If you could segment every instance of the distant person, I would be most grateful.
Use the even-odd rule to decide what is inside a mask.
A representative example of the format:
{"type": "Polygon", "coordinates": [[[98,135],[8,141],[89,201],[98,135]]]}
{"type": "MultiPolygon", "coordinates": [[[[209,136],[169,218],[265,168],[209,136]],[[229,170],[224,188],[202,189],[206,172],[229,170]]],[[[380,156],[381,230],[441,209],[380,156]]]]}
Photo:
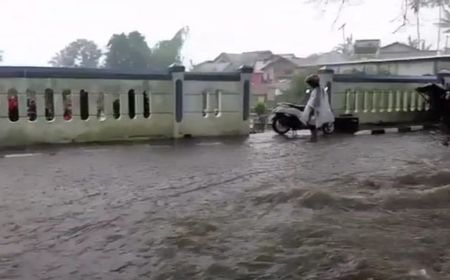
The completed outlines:
{"type": "Polygon", "coordinates": [[[305,82],[312,88],[309,98],[304,111],[301,118],[302,122],[308,125],[311,132],[311,141],[316,143],[317,139],[317,130],[321,128],[324,124],[334,122],[334,116],[331,110],[328,94],[326,92],[320,85],[320,79],[318,75],[311,75],[306,78],[305,82]]]}

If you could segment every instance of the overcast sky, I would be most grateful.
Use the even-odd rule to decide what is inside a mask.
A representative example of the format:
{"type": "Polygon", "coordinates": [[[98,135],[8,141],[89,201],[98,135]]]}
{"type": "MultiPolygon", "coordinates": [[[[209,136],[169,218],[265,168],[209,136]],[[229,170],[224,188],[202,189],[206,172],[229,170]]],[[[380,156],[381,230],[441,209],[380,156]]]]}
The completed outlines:
{"type": "MultiPolygon", "coordinates": [[[[415,35],[414,19],[411,17],[411,25],[397,34],[392,33],[400,23],[391,21],[399,17],[402,0],[360,0],[361,4],[346,8],[343,12],[337,24],[333,26],[338,6],[330,6],[325,9],[313,4],[305,4],[306,0],[230,0],[224,1],[202,0],[125,0],[2,0],[2,15],[0,19],[0,50],[4,50],[4,60],[1,65],[45,65],[56,52],[75,39],[82,38],[93,40],[103,48],[112,34],[137,30],[144,34],[151,46],[159,40],[169,38],[182,26],[189,26],[191,31],[183,53],[187,61],[192,60],[196,63],[213,58],[221,52],[238,52],[256,50],[271,50],[278,53],[294,53],[300,56],[327,51],[342,42],[342,32],[337,30],[340,25],[347,23],[346,34],[353,34],[355,39],[380,38],[383,44],[404,40],[410,35],[415,35]]],[[[425,38],[436,45],[437,32],[434,23],[437,11],[427,11],[423,16],[422,33],[425,38]]]]}

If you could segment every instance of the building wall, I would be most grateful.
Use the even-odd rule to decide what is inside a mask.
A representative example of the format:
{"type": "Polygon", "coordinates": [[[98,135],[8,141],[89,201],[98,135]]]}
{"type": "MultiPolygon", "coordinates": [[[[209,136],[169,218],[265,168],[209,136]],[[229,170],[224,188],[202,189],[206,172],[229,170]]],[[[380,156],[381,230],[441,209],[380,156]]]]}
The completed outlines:
{"type": "Polygon", "coordinates": [[[276,62],[267,67],[263,72],[268,73],[267,76],[269,79],[269,81],[277,81],[280,79],[289,77],[293,76],[297,67],[290,62],[285,60],[280,60],[276,62]]]}
{"type": "MultiPolygon", "coordinates": [[[[397,62],[375,63],[350,64],[336,65],[332,65],[327,67],[334,70],[338,74],[344,74],[363,73],[371,75],[431,75],[435,74],[435,61],[413,61],[411,62],[407,61],[404,62],[397,62]]],[[[450,63],[443,63],[442,65],[450,65],[450,63]]]]}

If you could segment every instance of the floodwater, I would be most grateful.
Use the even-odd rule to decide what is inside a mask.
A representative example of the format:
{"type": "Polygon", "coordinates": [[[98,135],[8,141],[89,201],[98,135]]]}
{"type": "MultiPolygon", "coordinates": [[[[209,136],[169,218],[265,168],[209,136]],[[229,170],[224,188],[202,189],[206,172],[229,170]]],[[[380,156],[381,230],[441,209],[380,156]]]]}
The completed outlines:
{"type": "Polygon", "coordinates": [[[243,140],[191,140],[174,143],[72,147],[2,152],[4,157],[0,159],[0,279],[282,279],[357,280],[450,279],[450,150],[439,144],[439,137],[428,133],[355,137],[351,136],[331,136],[313,144],[302,138],[288,139],[268,133],[255,135],[243,140]]]}

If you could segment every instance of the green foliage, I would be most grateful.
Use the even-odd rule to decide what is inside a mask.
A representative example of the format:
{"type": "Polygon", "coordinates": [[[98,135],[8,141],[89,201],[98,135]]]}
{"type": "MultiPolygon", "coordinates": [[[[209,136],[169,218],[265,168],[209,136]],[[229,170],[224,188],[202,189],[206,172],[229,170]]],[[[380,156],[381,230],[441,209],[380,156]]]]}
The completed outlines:
{"type": "Polygon", "coordinates": [[[111,69],[118,69],[128,71],[144,71],[148,69],[150,64],[151,49],[148,46],[144,36],[135,30],[127,35],[123,33],[119,34],[114,34],[109,41],[107,46],[109,51],[106,54],[105,67],[111,69]]]}
{"type": "Polygon", "coordinates": [[[317,73],[318,69],[310,69],[294,76],[291,82],[289,89],[281,96],[277,97],[277,102],[288,102],[300,104],[306,103],[307,100],[306,91],[309,87],[305,82],[306,77],[311,74],[317,73]]]}
{"type": "Polygon", "coordinates": [[[165,40],[161,41],[154,46],[151,58],[151,63],[156,67],[161,68],[165,68],[174,63],[182,63],[181,51],[187,36],[189,32],[189,27],[185,27],[176,32],[173,38],[169,40],[165,40]]]}
{"type": "Polygon", "coordinates": [[[57,67],[78,67],[97,68],[99,64],[99,60],[102,56],[102,52],[94,42],[84,39],[78,39],[68,45],[62,50],[56,54],[54,58],[49,62],[52,66],[57,67]]]}
{"type": "Polygon", "coordinates": [[[254,112],[259,116],[260,116],[265,114],[267,110],[267,108],[265,104],[261,102],[260,102],[256,104],[254,108],[254,112]]]}
{"type": "Polygon", "coordinates": [[[108,44],[108,51],[106,54],[105,68],[116,69],[131,71],[145,71],[151,69],[164,69],[174,63],[181,63],[181,51],[187,36],[189,29],[186,27],[179,30],[172,39],[158,42],[153,49],[149,47],[143,35],[136,31],[132,32],[127,35],[123,33],[121,34],[114,34],[111,38],[108,44]]]}

